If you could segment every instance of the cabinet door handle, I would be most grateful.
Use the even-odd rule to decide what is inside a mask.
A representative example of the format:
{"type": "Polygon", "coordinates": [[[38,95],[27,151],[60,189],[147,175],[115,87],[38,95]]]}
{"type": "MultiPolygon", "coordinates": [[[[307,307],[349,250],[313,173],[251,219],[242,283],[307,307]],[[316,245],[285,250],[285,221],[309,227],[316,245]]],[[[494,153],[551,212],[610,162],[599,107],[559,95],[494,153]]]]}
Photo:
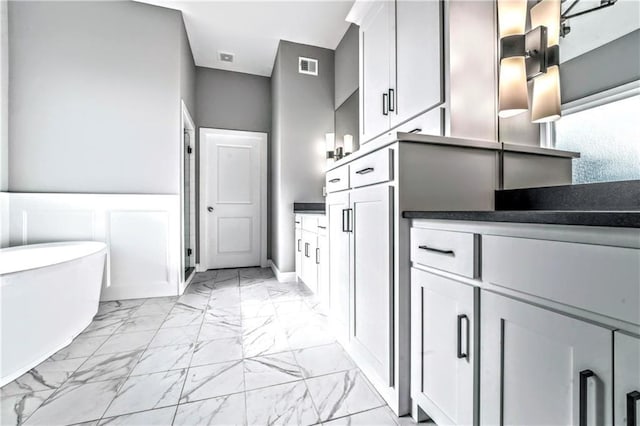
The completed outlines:
{"type": "Polygon", "coordinates": [[[431,247],[430,247],[426,245],[421,245],[417,248],[424,250],[448,255],[455,256],[455,252],[452,250],[444,250],[431,247]]]}
{"type": "Polygon", "coordinates": [[[592,377],[596,377],[595,373],[591,370],[588,369],[580,371],[579,376],[579,426],[587,426],[587,380],[592,377]]]}
{"type": "Polygon", "coordinates": [[[412,134],[419,133],[423,130],[420,128],[414,128],[413,130],[409,131],[409,133],[414,133],[412,134]]]}
{"type": "Polygon", "coordinates": [[[316,264],[320,264],[319,252],[319,248],[316,248],[316,264]]]}
{"type": "Polygon", "coordinates": [[[387,116],[388,114],[388,95],[387,93],[383,93],[382,98],[382,111],[383,115],[387,116]]]}
{"type": "Polygon", "coordinates": [[[297,242],[297,251],[300,252],[301,250],[301,245],[300,247],[301,239],[298,239],[297,242]]]}
{"type": "Polygon", "coordinates": [[[347,226],[348,214],[348,209],[343,209],[342,212],[342,231],[345,232],[349,232],[349,230],[347,226]]]}
{"type": "Polygon", "coordinates": [[[309,243],[305,243],[305,257],[310,257],[309,254],[309,243]]]}
{"type": "Polygon", "coordinates": [[[336,183],[340,181],[342,179],[338,178],[332,178],[334,179],[330,179],[329,182],[332,183],[336,183]]]}
{"type": "Polygon", "coordinates": [[[318,225],[318,228],[321,229],[326,229],[326,226],[318,225]]]}
{"type": "Polygon", "coordinates": [[[374,168],[372,167],[366,167],[366,168],[359,170],[354,173],[361,175],[362,175],[370,173],[374,171],[374,168]]]}
{"type": "Polygon", "coordinates": [[[353,210],[354,209],[351,208],[347,209],[347,220],[348,232],[350,232],[352,233],[354,229],[354,223],[353,210]]]}
{"type": "Polygon", "coordinates": [[[457,316],[457,358],[460,359],[464,358],[469,359],[469,320],[466,314],[461,314],[457,316]],[[462,322],[464,319],[466,326],[465,352],[462,351],[462,322]]]}
{"type": "Polygon", "coordinates": [[[395,111],[395,90],[391,88],[389,90],[389,111],[395,111]]]}
{"type": "Polygon", "coordinates": [[[637,403],[640,399],[640,391],[633,391],[626,394],[627,412],[627,426],[638,426],[637,422],[636,413],[636,407],[637,403]]]}

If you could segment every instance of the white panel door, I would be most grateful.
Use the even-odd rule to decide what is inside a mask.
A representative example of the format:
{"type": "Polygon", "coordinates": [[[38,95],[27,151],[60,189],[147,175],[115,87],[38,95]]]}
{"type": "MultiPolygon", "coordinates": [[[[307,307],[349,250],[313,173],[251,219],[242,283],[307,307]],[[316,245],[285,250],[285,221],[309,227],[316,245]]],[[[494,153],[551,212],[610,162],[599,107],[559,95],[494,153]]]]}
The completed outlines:
{"type": "Polygon", "coordinates": [[[474,303],[474,287],[424,271],[412,268],[411,275],[412,320],[411,324],[412,340],[411,376],[412,397],[437,425],[474,425],[474,366],[476,362],[474,327],[476,323],[476,311],[474,303]]]}
{"type": "Polygon", "coordinates": [[[263,179],[262,164],[263,152],[266,148],[266,135],[261,133],[207,129],[201,129],[201,138],[202,166],[200,174],[203,187],[203,195],[200,201],[201,219],[204,229],[204,249],[207,269],[256,266],[261,265],[262,211],[266,205],[262,192],[263,179]]]}
{"type": "Polygon", "coordinates": [[[360,356],[369,365],[362,370],[372,371],[384,382],[392,387],[393,367],[393,315],[392,240],[393,221],[392,208],[392,187],[385,185],[355,190],[350,194],[352,242],[351,295],[352,305],[351,341],[360,356]]]}
{"type": "Polygon", "coordinates": [[[614,334],[614,357],[615,361],[614,368],[614,422],[616,426],[640,426],[640,338],[636,337],[617,331],[614,334]]]}
{"type": "Polygon", "coordinates": [[[395,87],[391,87],[397,93],[392,92],[390,101],[394,111],[390,113],[392,127],[442,103],[444,91],[442,85],[443,66],[442,45],[442,1],[434,1],[397,0],[396,5],[397,24],[396,29],[396,47],[395,87]]]}
{"type": "Polygon", "coordinates": [[[559,425],[592,426],[611,425],[613,416],[612,409],[612,331],[605,328],[499,295],[484,291],[481,295],[481,425],[559,425]]]}
{"type": "Polygon", "coordinates": [[[389,1],[380,1],[373,6],[360,29],[361,79],[361,85],[360,90],[362,99],[361,106],[361,141],[365,143],[389,129],[389,98],[391,59],[391,50],[394,42],[392,28],[394,20],[394,3],[389,1]]]}
{"type": "Polygon", "coordinates": [[[350,237],[348,220],[349,208],[349,192],[338,192],[328,194],[326,200],[326,213],[328,222],[329,254],[329,285],[330,317],[335,329],[338,339],[344,342],[348,340],[349,330],[348,332],[350,305],[349,282],[350,278],[350,237]]]}

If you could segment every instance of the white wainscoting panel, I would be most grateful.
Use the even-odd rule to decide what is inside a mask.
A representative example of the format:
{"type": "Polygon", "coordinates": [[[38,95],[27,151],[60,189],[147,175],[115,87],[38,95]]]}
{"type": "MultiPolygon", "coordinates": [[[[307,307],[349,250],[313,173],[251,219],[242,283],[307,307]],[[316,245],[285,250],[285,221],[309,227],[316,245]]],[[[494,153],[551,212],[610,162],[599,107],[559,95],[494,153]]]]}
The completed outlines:
{"type": "Polygon", "coordinates": [[[61,241],[85,240],[102,241],[108,244],[109,252],[106,272],[100,300],[113,300],[177,295],[179,291],[180,271],[180,195],[96,194],[65,194],[9,193],[9,246],[61,241]]]}
{"type": "Polygon", "coordinates": [[[0,248],[7,247],[9,244],[9,193],[5,192],[0,192],[0,248]]]}

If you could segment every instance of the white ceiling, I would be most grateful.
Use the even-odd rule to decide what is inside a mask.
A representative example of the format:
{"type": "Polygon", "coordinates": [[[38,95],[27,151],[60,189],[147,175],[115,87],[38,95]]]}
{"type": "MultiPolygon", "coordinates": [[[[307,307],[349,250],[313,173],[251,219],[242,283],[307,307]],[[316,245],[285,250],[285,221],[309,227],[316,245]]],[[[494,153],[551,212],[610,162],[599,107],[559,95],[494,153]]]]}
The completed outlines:
{"type": "Polygon", "coordinates": [[[138,0],[142,2],[182,11],[188,36],[196,64],[201,66],[267,76],[271,75],[279,40],[285,40],[327,48],[335,49],[349,26],[345,20],[354,0],[332,0],[248,1],[240,0],[215,1],[138,0]],[[220,51],[235,54],[234,63],[221,62],[217,56],[220,51]]]}

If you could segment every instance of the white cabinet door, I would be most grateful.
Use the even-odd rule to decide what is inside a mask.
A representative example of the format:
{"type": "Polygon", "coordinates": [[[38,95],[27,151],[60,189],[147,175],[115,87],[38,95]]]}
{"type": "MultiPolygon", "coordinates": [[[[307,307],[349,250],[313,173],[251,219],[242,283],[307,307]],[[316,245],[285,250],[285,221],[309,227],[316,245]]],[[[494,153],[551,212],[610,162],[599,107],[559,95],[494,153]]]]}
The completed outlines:
{"type": "Polygon", "coordinates": [[[394,44],[392,28],[395,16],[394,10],[395,6],[393,2],[387,1],[378,1],[371,9],[360,29],[361,79],[361,141],[364,143],[377,136],[389,129],[389,98],[391,59],[391,54],[394,44]]]}
{"type": "Polygon", "coordinates": [[[392,111],[390,115],[392,127],[405,121],[428,109],[435,107],[443,102],[443,61],[442,48],[443,44],[442,17],[442,1],[435,1],[397,0],[396,5],[397,24],[396,29],[396,50],[395,85],[392,85],[391,99],[392,111]]]}
{"type": "Polygon", "coordinates": [[[349,198],[349,193],[345,192],[327,194],[326,202],[326,212],[328,223],[329,254],[329,282],[330,304],[330,318],[335,327],[335,331],[339,340],[346,342],[348,338],[350,295],[349,291],[350,269],[350,234],[348,230],[349,198]]]}
{"type": "Polygon", "coordinates": [[[477,355],[474,344],[475,338],[474,328],[477,323],[474,295],[478,290],[473,287],[437,275],[413,268],[411,272],[411,287],[412,311],[411,326],[412,342],[411,373],[412,398],[437,425],[474,425],[474,367],[477,355]]]}
{"type": "Polygon", "coordinates": [[[614,357],[615,361],[614,366],[614,421],[616,426],[640,426],[640,338],[619,332],[614,332],[614,357]]]}
{"type": "Polygon", "coordinates": [[[393,225],[392,202],[392,187],[384,185],[351,191],[350,200],[352,215],[352,276],[351,287],[352,311],[351,341],[368,367],[362,369],[372,371],[384,382],[392,387],[393,369],[393,300],[392,239],[393,225]]]}
{"type": "Polygon", "coordinates": [[[612,331],[583,321],[489,292],[483,291],[481,295],[481,425],[560,425],[591,426],[612,425],[612,331]],[[580,416],[587,417],[581,423],[580,416]]]}
{"type": "Polygon", "coordinates": [[[318,245],[316,251],[316,258],[318,271],[317,286],[318,292],[317,297],[323,309],[328,309],[330,305],[329,270],[329,254],[328,237],[323,234],[318,234],[318,245]]]}
{"type": "Polygon", "coordinates": [[[302,264],[302,280],[311,291],[315,294],[317,294],[317,269],[316,258],[317,234],[302,230],[302,247],[303,251],[302,264]]]}
{"type": "Polygon", "coordinates": [[[296,219],[295,238],[296,249],[295,256],[295,270],[297,279],[301,279],[302,269],[303,243],[302,242],[302,231],[298,222],[298,219],[296,219]]]}

